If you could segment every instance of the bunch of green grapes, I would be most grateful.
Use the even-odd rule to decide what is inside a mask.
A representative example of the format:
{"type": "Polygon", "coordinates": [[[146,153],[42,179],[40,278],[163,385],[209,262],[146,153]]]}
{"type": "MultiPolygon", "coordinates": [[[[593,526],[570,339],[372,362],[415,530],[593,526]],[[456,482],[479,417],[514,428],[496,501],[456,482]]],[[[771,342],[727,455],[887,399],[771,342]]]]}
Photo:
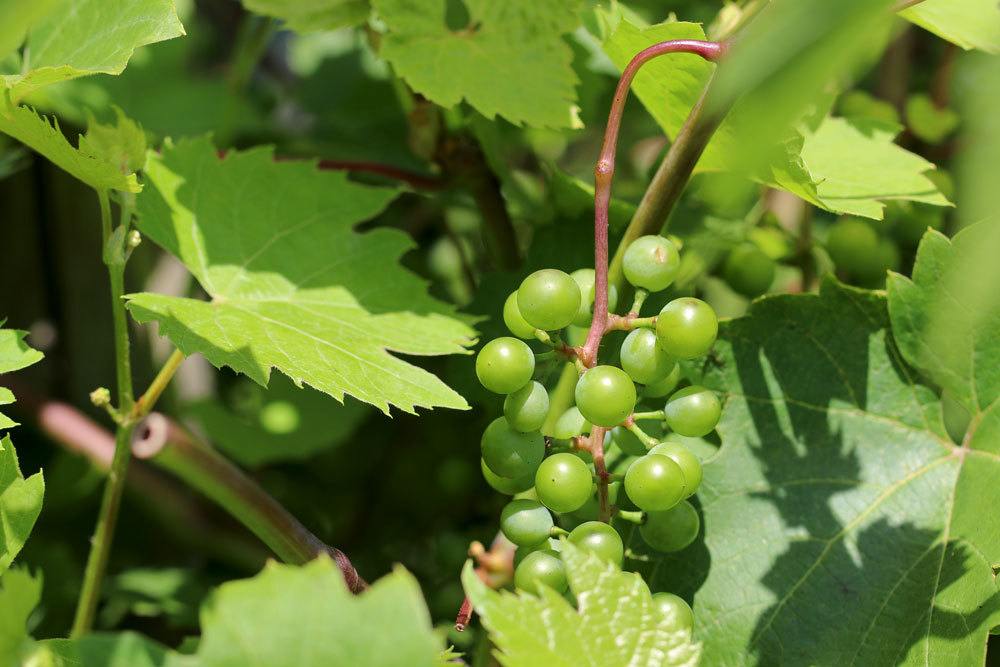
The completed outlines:
{"type": "MultiPolygon", "coordinates": [[[[621,568],[627,552],[616,526],[638,523],[640,536],[653,549],[667,553],[684,549],[696,538],[700,528],[699,515],[688,499],[695,493],[702,479],[701,462],[675,435],[701,437],[716,429],[722,409],[717,394],[699,385],[677,389],[680,377],[677,360],[701,357],[711,349],[719,330],[715,311],[698,298],[684,297],[669,301],[655,317],[641,317],[639,311],[648,292],[665,290],[676,277],[681,264],[676,245],[661,236],[644,236],[631,243],[624,256],[623,268],[626,279],[637,289],[632,311],[615,319],[615,328],[629,330],[619,352],[620,365],[582,363],[579,350],[560,342],[560,332],[568,327],[587,327],[593,318],[595,271],[583,268],[570,274],[550,268],[533,272],[506,301],[502,317],[513,336],[494,339],[482,346],[475,363],[479,380],[489,391],[506,395],[502,415],[487,426],[481,440],[481,469],[487,481],[495,490],[515,497],[501,512],[500,529],[515,546],[515,586],[536,594],[541,584],[560,592],[567,591],[566,571],[558,553],[564,538],[621,568]],[[575,405],[561,414],[549,432],[541,433],[550,411],[550,396],[536,374],[536,355],[524,340],[541,340],[575,361],[580,372],[575,391],[575,405]],[[587,520],[576,525],[580,510],[594,501],[604,483],[604,504],[610,496],[617,506],[602,508],[603,521],[587,520]],[[613,475],[604,470],[605,447],[611,454],[616,447],[627,464],[613,475]],[[637,423],[644,420],[659,421],[668,435],[660,439],[648,435],[637,423]],[[638,412],[635,407],[640,398],[660,409],[638,412]]],[[[682,599],[662,592],[655,597],[658,605],[683,625],[691,626],[691,610],[682,599]]],[[[612,287],[608,296],[609,310],[614,310],[617,296],[612,287]]]]}

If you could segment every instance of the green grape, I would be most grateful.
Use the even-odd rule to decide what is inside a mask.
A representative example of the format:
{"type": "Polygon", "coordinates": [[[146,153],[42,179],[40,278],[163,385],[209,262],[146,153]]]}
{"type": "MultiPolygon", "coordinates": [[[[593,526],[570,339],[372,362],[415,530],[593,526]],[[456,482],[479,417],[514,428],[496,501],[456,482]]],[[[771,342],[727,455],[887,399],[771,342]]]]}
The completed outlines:
{"type": "Polygon", "coordinates": [[[498,492],[507,495],[515,495],[532,488],[534,484],[534,474],[530,473],[517,478],[508,478],[502,477],[490,470],[483,459],[481,459],[481,468],[482,474],[488,485],[498,492]]]}
{"type": "Polygon", "coordinates": [[[515,584],[518,589],[536,595],[540,594],[539,586],[543,585],[559,593],[565,592],[569,588],[565,566],[557,552],[546,549],[539,549],[528,554],[515,569],[515,584]]]}
{"type": "Polygon", "coordinates": [[[701,437],[711,432],[718,424],[721,413],[721,405],[715,393],[703,387],[697,385],[693,385],[675,392],[666,402],[664,410],[666,422],[671,429],[680,435],[692,437],[701,437]]]}
{"type": "Polygon", "coordinates": [[[660,236],[648,235],[634,240],[626,249],[623,259],[623,271],[628,282],[635,286],[653,292],[661,291],[670,285],[679,273],[680,267],[680,260],[677,248],[670,240],[660,236]]]}
{"type": "Polygon", "coordinates": [[[548,510],[536,500],[516,499],[508,503],[501,511],[500,528],[504,535],[513,543],[522,546],[537,544],[547,539],[554,525],[552,517],[548,510]]]}
{"type": "Polygon", "coordinates": [[[504,402],[504,414],[511,427],[520,432],[530,432],[540,429],[547,415],[549,408],[549,396],[543,385],[535,380],[520,389],[508,395],[504,402]]]}
{"type": "Polygon", "coordinates": [[[871,224],[858,218],[846,217],[841,219],[830,228],[827,238],[826,249],[837,268],[853,276],[871,276],[882,272],[882,259],[879,248],[879,236],[871,224]]]}
{"type": "Polygon", "coordinates": [[[752,298],[765,293],[774,281],[776,270],[776,263],[755,245],[751,243],[744,243],[732,250],[726,260],[723,270],[723,276],[733,290],[745,296],[752,298]]]}
{"type": "Polygon", "coordinates": [[[640,536],[652,548],[661,552],[673,552],[682,550],[692,543],[697,536],[700,528],[700,519],[696,510],[688,501],[682,501],[673,508],[663,511],[651,511],[647,513],[646,521],[639,527],[640,536]]]}
{"type": "Polygon", "coordinates": [[[612,438],[614,443],[626,454],[633,456],[644,456],[647,452],[647,448],[643,442],[629,430],[621,425],[612,430],[612,438]]]}
{"type": "Polygon", "coordinates": [[[776,227],[766,226],[756,227],[749,234],[751,240],[763,254],[773,260],[780,260],[789,256],[792,252],[792,248],[787,235],[782,229],[776,227]]]}
{"type": "Polygon", "coordinates": [[[677,358],[688,359],[702,356],[710,349],[716,338],[718,331],[718,319],[713,309],[705,302],[693,297],[681,297],[666,304],[657,318],[656,332],[661,348],[670,355],[677,358]]]}
{"type": "Polygon", "coordinates": [[[530,274],[521,284],[517,292],[517,306],[525,321],[539,329],[550,331],[562,329],[572,323],[580,308],[581,298],[580,290],[575,280],[564,272],[553,269],[543,269],[530,274]]]}
{"type": "Polygon", "coordinates": [[[517,547],[514,553],[514,564],[515,568],[522,562],[527,555],[536,551],[544,550],[558,552],[560,545],[559,540],[548,538],[536,544],[517,547]]]}
{"type": "Polygon", "coordinates": [[[507,298],[504,304],[503,311],[503,316],[504,322],[510,332],[519,338],[526,339],[533,339],[535,336],[535,327],[527,323],[522,316],[517,305],[517,292],[513,292],[507,298]]]}
{"type": "Polygon", "coordinates": [[[548,457],[539,465],[535,477],[535,488],[539,500],[552,511],[560,513],[568,513],[577,510],[585,504],[592,494],[593,486],[592,474],[586,463],[571,453],[557,453],[548,457]]]}
{"type": "Polygon", "coordinates": [[[658,398],[666,396],[674,391],[682,376],[680,366],[675,364],[673,368],[669,374],[661,380],[647,385],[643,388],[642,394],[644,398],[658,398]]]}
{"type": "Polygon", "coordinates": [[[618,533],[613,527],[606,523],[598,521],[587,521],[574,528],[568,536],[568,540],[582,549],[595,554],[600,558],[621,568],[624,555],[624,548],[622,540],[618,533]]]}
{"type": "Polygon", "coordinates": [[[656,445],[649,450],[649,454],[659,454],[671,458],[681,469],[684,475],[686,488],[685,498],[689,497],[695,493],[701,482],[703,474],[701,461],[682,444],[671,440],[667,440],[656,445]]]}
{"type": "Polygon", "coordinates": [[[674,506],[686,496],[686,482],[682,469],[671,458],[658,454],[649,454],[640,458],[631,465],[625,475],[624,486],[629,498],[641,509],[647,512],[665,510],[674,506]]]}
{"type": "Polygon", "coordinates": [[[672,630],[677,631],[684,629],[690,631],[694,628],[694,616],[692,610],[685,600],[678,596],[670,593],[662,592],[651,595],[654,606],[659,613],[668,620],[672,630]]]}
{"type": "MultiPolygon", "coordinates": [[[[583,268],[573,272],[569,275],[576,281],[581,293],[581,304],[573,324],[579,327],[587,328],[591,324],[595,297],[595,269],[583,268]]],[[[617,305],[617,288],[613,285],[609,285],[608,292],[608,311],[613,313],[617,305]]]]}
{"type": "Polygon", "coordinates": [[[488,342],[480,351],[476,360],[476,373],[483,386],[490,391],[501,394],[507,394],[518,390],[530,382],[535,369],[535,360],[533,352],[523,341],[510,337],[501,337],[488,342]]]}
{"type": "Polygon", "coordinates": [[[610,427],[620,424],[632,413],[636,402],[636,388],[630,377],[622,370],[614,366],[602,365],[587,370],[579,380],[575,390],[576,404],[585,418],[594,425],[610,427]]]}
{"type": "Polygon", "coordinates": [[[505,418],[496,418],[487,428],[482,435],[481,444],[482,457],[488,468],[499,476],[514,479],[520,478],[535,471],[542,460],[545,451],[544,440],[540,433],[521,433],[512,429],[505,418]]]}
{"type": "Polygon", "coordinates": [[[576,436],[582,435],[590,432],[592,428],[592,424],[584,417],[576,406],[573,406],[568,409],[559,417],[554,426],[551,433],[552,437],[562,440],[568,440],[576,436]]]}
{"type": "Polygon", "coordinates": [[[630,332],[623,342],[620,352],[620,361],[622,369],[637,383],[644,384],[651,384],[661,380],[669,375],[676,365],[675,361],[659,346],[656,334],[652,330],[641,328],[630,332]]]}

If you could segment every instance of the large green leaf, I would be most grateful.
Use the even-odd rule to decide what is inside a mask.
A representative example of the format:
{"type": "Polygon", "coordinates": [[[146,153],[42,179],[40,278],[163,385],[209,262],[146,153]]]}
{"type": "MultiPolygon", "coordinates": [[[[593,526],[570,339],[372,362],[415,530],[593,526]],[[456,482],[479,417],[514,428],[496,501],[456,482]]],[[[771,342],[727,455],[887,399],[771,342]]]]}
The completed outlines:
{"type": "Polygon", "coordinates": [[[358,235],[351,227],[379,213],[398,191],[355,184],[342,173],[318,171],[313,163],[275,162],[270,149],[257,149],[220,158],[207,138],[166,145],[161,155],[149,158],[146,189],[138,199],[140,230],[183,261],[212,299],[207,301],[150,294],[131,294],[128,306],[139,322],[158,321],[162,332],[187,354],[200,352],[216,366],[229,366],[265,385],[274,366],[298,383],[304,382],[341,400],[346,393],[388,412],[390,404],[412,413],[416,407],[467,407],[464,400],[433,375],[390,354],[438,355],[464,352],[475,331],[454,317],[452,309],[428,296],[424,282],[398,265],[399,256],[413,245],[405,235],[385,228],[358,235]]]}
{"type": "Polygon", "coordinates": [[[325,557],[302,567],[269,564],[262,573],[252,579],[224,584],[202,611],[202,637],[197,656],[200,667],[243,667],[247,665],[266,665],[270,667],[315,667],[339,665],[355,665],[369,667],[431,667],[441,647],[432,630],[430,619],[416,580],[401,568],[377,582],[358,597],[349,592],[337,567],[325,557]]]}
{"type": "Polygon", "coordinates": [[[453,30],[447,26],[447,0],[374,0],[373,5],[389,30],[382,38],[381,54],[413,89],[442,106],[451,107],[465,100],[489,119],[499,115],[516,124],[555,127],[570,127],[576,124],[574,110],[576,77],[571,66],[573,52],[561,37],[579,25],[580,0],[464,0],[469,16],[468,26],[453,30]]]}
{"type": "Polygon", "coordinates": [[[978,283],[977,268],[995,261],[995,254],[1000,247],[1000,224],[980,223],[962,231],[951,240],[937,232],[929,231],[921,242],[911,279],[895,273],[891,274],[887,285],[894,336],[905,358],[943,388],[968,411],[974,426],[969,433],[969,446],[1000,454],[1000,299],[994,284],[978,283]]]}
{"type": "Polygon", "coordinates": [[[26,3],[22,0],[0,0],[0,59],[4,58],[21,45],[24,41],[29,29],[40,19],[47,15],[57,0],[38,0],[26,3]]]}
{"type": "MultiPolygon", "coordinates": [[[[764,166],[747,162],[740,147],[754,134],[752,114],[756,112],[744,103],[736,108],[719,129],[696,167],[697,171],[729,171],[746,172],[765,184],[787,190],[826,210],[881,219],[884,200],[903,199],[941,205],[949,204],[933,183],[922,174],[934,165],[892,143],[900,128],[867,121],[828,117],[821,122],[788,130],[764,166]]],[[[632,90],[670,138],[676,135],[711,77],[714,66],[693,55],[673,54],[649,61],[636,76],[632,90]]],[[[615,29],[604,42],[604,49],[619,68],[623,68],[637,52],[657,42],[675,39],[705,39],[701,26],[689,23],[669,22],[641,28],[621,18],[615,29]]],[[[792,109],[799,109],[803,103],[797,99],[784,103],[792,109]]],[[[774,54],[766,52],[748,54],[761,60],[774,54]]],[[[800,74],[784,74],[779,71],[778,78],[800,74]]]]}
{"type": "Polygon", "coordinates": [[[32,656],[35,661],[26,663],[56,667],[197,667],[198,663],[193,657],[175,653],[139,634],[132,632],[116,633],[97,633],[74,639],[55,639],[36,642],[32,656]]]}
{"type": "Polygon", "coordinates": [[[7,87],[15,100],[41,87],[65,80],[99,73],[120,74],[136,48],[182,35],[184,30],[177,16],[172,0],[56,0],[45,15],[37,20],[31,28],[25,46],[25,68],[21,73],[0,75],[0,87],[7,87]]]}
{"type": "MultiPolygon", "coordinates": [[[[32,349],[23,341],[28,332],[17,330],[0,328],[0,375],[24,368],[40,361],[44,355],[39,351],[32,349]]],[[[5,387],[0,387],[0,405],[8,405],[14,402],[14,394],[5,387]]],[[[17,424],[0,412],[0,429],[11,428],[17,424]]],[[[0,319],[0,327],[4,324],[4,320],[0,319]]]]}
{"type": "Polygon", "coordinates": [[[695,594],[696,636],[704,642],[705,664],[982,665],[988,631],[1000,621],[1000,593],[991,567],[1000,562],[1000,515],[981,509],[1000,505],[1000,460],[994,439],[991,451],[956,447],[945,435],[938,398],[904,364],[890,334],[885,295],[843,287],[828,278],[819,295],[778,296],[757,301],[748,316],[725,324],[712,358],[707,362],[705,382],[726,394],[721,451],[705,465],[705,479],[698,495],[705,533],[694,545],[650,568],[651,586],[695,594]]]}
{"type": "Polygon", "coordinates": [[[638,574],[626,572],[564,541],[561,553],[567,568],[570,586],[577,600],[577,610],[562,596],[546,587],[538,597],[524,593],[495,592],[480,581],[469,561],[461,576],[466,591],[497,649],[496,656],[504,667],[623,667],[637,665],[655,665],[662,667],[698,665],[700,646],[691,640],[690,631],[676,628],[673,620],[658,613],[647,587],[638,574]]]}
{"type": "Polygon", "coordinates": [[[901,12],[900,15],[914,23],[965,49],[978,49],[991,53],[1000,53],[1000,7],[992,0],[924,0],[918,4],[901,12]]]}
{"type": "Polygon", "coordinates": [[[25,479],[22,475],[15,450],[8,435],[0,440],[0,572],[6,570],[23,547],[41,511],[44,488],[44,482],[41,471],[25,479]]]}
{"type": "Polygon", "coordinates": [[[22,664],[22,658],[30,651],[31,641],[27,631],[28,618],[40,599],[42,583],[41,578],[33,577],[27,570],[21,569],[0,572],[0,665],[13,667],[22,664]]]}
{"type": "Polygon", "coordinates": [[[283,20],[288,27],[299,32],[308,32],[333,29],[360,24],[366,20],[370,11],[369,0],[243,0],[243,4],[251,11],[283,20]]]}

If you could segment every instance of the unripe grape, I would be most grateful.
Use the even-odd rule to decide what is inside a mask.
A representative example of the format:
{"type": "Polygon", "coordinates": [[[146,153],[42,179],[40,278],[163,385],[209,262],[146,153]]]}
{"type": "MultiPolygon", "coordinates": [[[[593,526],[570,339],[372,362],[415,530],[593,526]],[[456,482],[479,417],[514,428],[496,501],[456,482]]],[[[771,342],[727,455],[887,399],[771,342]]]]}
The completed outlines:
{"type": "Polygon", "coordinates": [[[656,332],[661,348],[670,355],[677,358],[688,359],[702,356],[710,349],[716,338],[718,331],[718,319],[713,309],[705,302],[692,297],[681,297],[666,304],[657,318],[656,332]]]}
{"type": "Polygon", "coordinates": [[[523,341],[510,337],[501,337],[488,342],[480,351],[476,360],[476,372],[480,381],[486,389],[499,394],[506,394],[516,391],[530,382],[535,369],[535,360],[533,352],[523,341]]]}
{"type": "Polygon", "coordinates": [[[703,472],[700,460],[682,444],[671,440],[667,440],[656,445],[649,450],[649,454],[659,454],[671,458],[681,469],[684,475],[686,488],[686,498],[694,494],[701,483],[703,472]]]}
{"type": "Polygon", "coordinates": [[[509,331],[519,338],[526,339],[533,339],[535,336],[535,328],[526,322],[520,312],[517,305],[517,292],[515,291],[508,296],[503,307],[503,319],[509,331]]]}
{"type": "Polygon", "coordinates": [[[535,478],[535,487],[538,498],[550,510],[561,513],[573,512],[583,506],[591,495],[593,488],[593,479],[590,469],[579,457],[569,453],[557,453],[546,458],[538,467],[535,478]]]}
{"type": "Polygon", "coordinates": [[[500,528],[504,535],[513,543],[522,546],[537,544],[547,539],[554,524],[549,510],[536,500],[516,499],[508,503],[501,511],[500,528]]]}
{"type": "Polygon", "coordinates": [[[647,512],[666,510],[680,502],[686,496],[686,481],[682,470],[671,458],[658,454],[649,454],[635,461],[626,472],[624,483],[626,492],[631,500],[641,509],[647,512]]]}
{"type": "Polygon", "coordinates": [[[546,419],[549,408],[549,396],[543,385],[536,381],[534,381],[507,396],[504,402],[504,414],[511,427],[518,431],[526,433],[539,430],[546,419]]]}
{"type": "Polygon", "coordinates": [[[671,429],[680,435],[692,437],[701,437],[711,432],[718,424],[721,413],[721,405],[715,393],[703,387],[695,385],[676,391],[666,402],[664,410],[666,422],[671,429]]]}
{"type": "Polygon", "coordinates": [[[558,553],[561,545],[559,541],[552,538],[548,538],[535,545],[519,546],[515,549],[513,561],[515,568],[524,560],[526,556],[535,551],[545,550],[558,553]]]}
{"type": "Polygon", "coordinates": [[[696,510],[688,501],[682,501],[673,508],[663,511],[655,511],[647,513],[646,521],[638,527],[640,534],[645,542],[654,549],[661,552],[673,552],[682,550],[691,544],[697,537],[700,527],[700,519],[696,510]]]}
{"type": "Polygon", "coordinates": [[[624,548],[622,540],[617,531],[609,524],[598,521],[587,521],[573,529],[568,536],[568,540],[582,549],[595,554],[600,558],[621,568],[624,555],[624,548]]]}
{"type": "Polygon", "coordinates": [[[673,282],[680,270],[680,259],[676,246],[669,240],[661,236],[649,235],[638,238],[627,247],[623,259],[623,271],[626,278],[632,285],[653,292],[663,290],[673,282]]]}
{"type": "Polygon", "coordinates": [[[652,330],[642,328],[631,331],[621,346],[620,355],[621,368],[637,383],[647,385],[661,380],[669,375],[676,365],[675,361],[659,346],[656,334],[652,330]]]}
{"type": "Polygon", "coordinates": [[[617,426],[612,431],[613,442],[626,454],[633,456],[643,456],[648,453],[647,447],[639,438],[626,428],[622,426],[617,426]]]}
{"type": "Polygon", "coordinates": [[[632,413],[637,399],[635,386],[630,377],[621,369],[613,366],[603,365],[588,369],[579,380],[575,390],[576,404],[585,418],[593,424],[600,426],[611,427],[621,423],[632,413]]]}
{"type": "Polygon", "coordinates": [[[590,432],[592,428],[592,424],[584,417],[576,406],[572,406],[565,411],[557,420],[552,430],[552,437],[562,440],[568,440],[576,436],[586,434],[590,432]]]}
{"type": "Polygon", "coordinates": [[[514,479],[520,478],[535,471],[544,457],[544,440],[540,433],[521,433],[513,430],[504,418],[497,418],[484,431],[481,441],[482,458],[490,470],[499,476],[514,479]]]}
{"type": "MultiPolygon", "coordinates": [[[[581,293],[581,303],[573,324],[579,327],[589,327],[591,323],[593,314],[593,307],[595,300],[595,269],[583,268],[573,272],[569,275],[576,281],[581,293]]],[[[608,311],[613,313],[617,305],[617,288],[613,285],[608,286],[608,311]]]]}
{"type": "Polygon", "coordinates": [[[575,280],[564,272],[553,269],[543,269],[530,274],[522,283],[517,292],[517,306],[524,320],[537,328],[547,331],[559,330],[572,323],[578,312],[581,300],[580,290],[575,280]]]}
{"type": "Polygon", "coordinates": [[[869,277],[880,272],[882,265],[879,248],[879,236],[871,224],[858,218],[846,217],[836,222],[829,230],[826,246],[829,255],[838,269],[852,275],[869,277]]]}
{"type": "Polygon", "coordinates": [[[534,484],[534,473],[529,473],[518,478],[507,478],[497,475],[488,467],[483,459],[481,459],[481,470],[484,478],[489,486],[500,493],[507,495],[514,495],[525,491],[532,488],[534,484]]]}
{"type": "Polygon", "coordinates": [[[688,603],[678,596],[667,592],[661,592],[652,595],[653,603],[659,614],[669,621],[671,629],[676,631],[684,629],[690,631],[694,628],[694,615],[688,603]]]}
{"type": "Polygon", "coordinates": [[[774,281],[776,270],[776,263],[755,245],[751,243],[744,243],[732,250],[726,260],[723,271],[724,278],[733,290],[745,296],[752,298],[765,293],[774,281]]]}
{"type": "Polygon", "coordinates": [[[642,394],[644,398],[658,398],[666,396],[674,391],[681,378],[681,370],[679,365],[675,364],[673,368],[669,374],[661,380],[649,384],[643,387],[642,394]]]}
{"type": "Polygon", "coordinates": [[[515,584],[518,589],[536,595],[540,594],[540,584],[550,588],[559,593],[565,592],[568,587],[567,575],[564,563],[555,551],[542,549],[529,553],[515,569],[515,584]]]}

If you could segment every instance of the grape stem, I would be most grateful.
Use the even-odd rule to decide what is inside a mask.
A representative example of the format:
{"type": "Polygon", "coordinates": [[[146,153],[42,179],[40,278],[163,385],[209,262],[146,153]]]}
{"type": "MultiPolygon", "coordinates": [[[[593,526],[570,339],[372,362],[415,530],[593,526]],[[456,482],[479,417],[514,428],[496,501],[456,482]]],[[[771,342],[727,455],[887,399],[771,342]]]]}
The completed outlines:
{"type": "Polygon", "coordinates": [[[726,43],[696,40],[672,40],[653,45],[639,52],[624,69],[615,92],[606,127],[603,144],[595,168],[595,218],[594,227],[595,249],[595,295],[594,314],[586,343],[577,353],[586,368],[591,368],[596,365],[598,349],[606,331],[609,318],[608,301],[608,216],[618,137],[625,103],[631,83],[639,69],[648,61],[661,55],[672,53],[688,53],[698,55],[711,62],[717,61],[726,53],[726,43]]]}
{"type": "MultiPolygon", "coordinates": [[[[514,552],[516,547],[498,531],[491,545],[490,550],[486,551],[482,544],[474,541],[470,546],[469,555],[477,561],[476,574],[484,584],[493,588],[499,588],[509,582],[513,575],[514,568],[513,563],[514,552]],[[484,558],[489,562],[488,568],[484,563],[484,558]]],[[[474,610],[470,599],[466,596],[461,604],[454,626],[457,632],[462,632],[467,628],[474,610]]]]}
{"type": "Polygon", "coordinates": [[[590,451],[593,458],[595,470],[598,480],[599,520],[606,523],[610,523],[611,513],[608,488],[610,476],[605,463],[604,446],[605,433],[609,430],[605,427],[594,426],[590,435],[590,451]]]}

